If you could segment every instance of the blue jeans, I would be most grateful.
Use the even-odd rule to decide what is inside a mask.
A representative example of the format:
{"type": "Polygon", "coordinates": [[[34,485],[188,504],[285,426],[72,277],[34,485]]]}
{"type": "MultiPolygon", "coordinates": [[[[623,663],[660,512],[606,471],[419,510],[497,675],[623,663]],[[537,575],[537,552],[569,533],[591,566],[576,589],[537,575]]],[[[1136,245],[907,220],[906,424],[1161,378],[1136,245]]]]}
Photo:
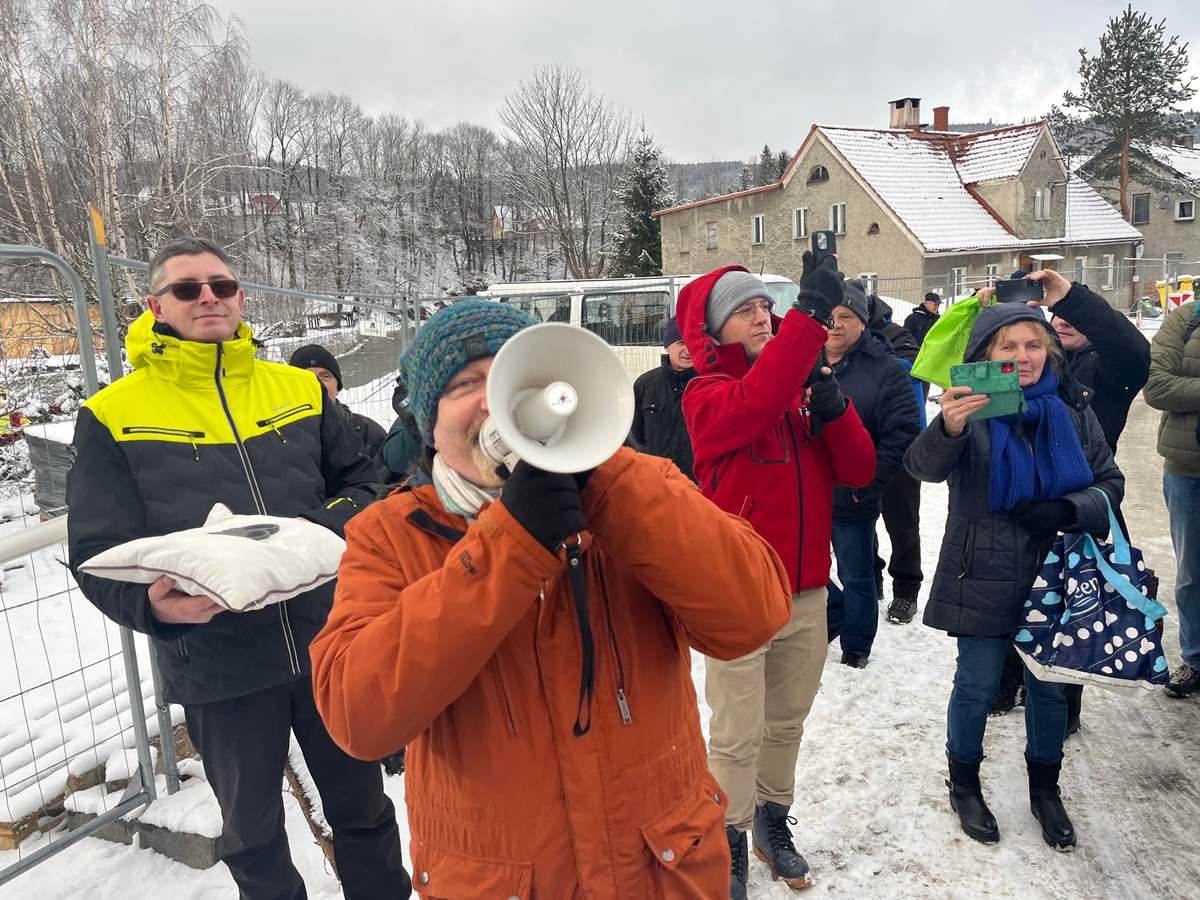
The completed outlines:
{"type": "Polygon", "coordinates": [[[878,596],[874,570],[876,517],[866,521],[845,523],[833,521],[831,537],[838,577],[842,584],[840,588],[831,581],[828,586],[829,595],[827,617],[830,634],[835,633],[840,624],[842,652],[869,655],[878,628],[878,596]]]}
{"type": "MultiPolygon", "coordinates": [[[[947,750],[951,756],[966,762],[976,762],[983,758],[983,741],[990,705],[999,684],[1005,657],[1012,643],[1009,638],[959,637],[957,666],[947,714],[947,750]]],[[[1054,765],[1062,760],[1067,718],[1065,684],[1040,681],[1025,667],[1024,676],[1025,689],[1026,758],[1054,765]]]]}
{"type": "Polygon", "coordinates": [[[1177,559],[1175,594],[1180,637],[1180,648],[1183,661],[1193,668],[1200,669],[1200,479],[1164,472],[1163,481],[1164,496],[1169,514],[1171,537],[1177,559]]]}

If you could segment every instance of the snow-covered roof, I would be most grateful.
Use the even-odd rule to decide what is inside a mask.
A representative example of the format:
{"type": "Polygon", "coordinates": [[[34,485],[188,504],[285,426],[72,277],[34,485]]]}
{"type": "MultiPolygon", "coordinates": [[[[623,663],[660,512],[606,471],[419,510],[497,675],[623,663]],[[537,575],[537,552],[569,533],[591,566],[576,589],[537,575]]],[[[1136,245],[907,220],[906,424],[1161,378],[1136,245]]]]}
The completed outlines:
{"type": "Polygon", "coordinates": [[[1133,147],[1138,151],[1148,156],[1169,169],[1178,176],[1192,182],[1200,183],[1200,150],[1177,146],[1167,146],[1134,141],[1133,147]]]}
{"type": "Polygon", "coordinates": [[[1066,226],[1066,239],[1073,243],[1092,243],[1121,240],[1142,240],[1141,233],[1124,219],[1117,210],[1085,181],[1073,174],[1069,179],[1067,187],[1066,226]]]}
{"type": "Polygon", "coordinates": [[[1029,124],[958,136],[956,166],[962,181],[967,184],[977,183],[992,180],[1018,177],[1023,169],[1043,128],[1041,121],[1029,124]]]}
{"type": "MultiPolygon", "coordinates": [[[[1037,238],[1018,238],[974,189],[975,184],[1020,177],[1046,125],[1040,121],[968,134],[890,129],[866,129],[815,125],[810,136],[821,135],[914,237],[926,252],[960,252],[1045,247],[1072,241],[1095,243],[1105,241],[1138,240],[1141,236],[1082,181],[1072,197],[1076,208],[1066,234],[1037,238]]],[[[665,213],[784,187],[804,154],[803,146],[786,174],[778,183],[661,211],[665,213]]]]}
{"type": "MultiPolygon", "coordinates": [[[[819,130],[913,234],[927,251],[966,250],[988,248],[1014,248],[1045,241],[1027,241],[1014,236],[967,188],[949,152],[954,140],[932,139],[908,131],[842,128],[818,126],[819,130]]],[[[984,171],[984,159],[1000,160],[1000,145],[992,144],[980,149],[978,170],[984,171]]],[[[999,163],[988,163],[987,171],[999,171],[999,163]]]]}

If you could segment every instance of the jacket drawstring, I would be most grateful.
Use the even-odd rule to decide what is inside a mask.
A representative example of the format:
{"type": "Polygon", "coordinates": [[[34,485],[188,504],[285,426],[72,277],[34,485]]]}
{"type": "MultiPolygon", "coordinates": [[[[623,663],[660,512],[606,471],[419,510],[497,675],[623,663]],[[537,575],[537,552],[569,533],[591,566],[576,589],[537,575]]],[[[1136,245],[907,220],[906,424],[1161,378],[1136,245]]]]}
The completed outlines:
{"type": "Polygon", "coordinates": [[[574,737],[581,737],[590,731],[592,705],[595,687],[595,651],[594,640],[590,624],[586,582],[582,565],[579,539],[577,535],[573,542],[563,542],[567,552],[567,565],[580,632],[582,652],[580,693],[577,710],[577,718],[573,729],[574,737]]]}

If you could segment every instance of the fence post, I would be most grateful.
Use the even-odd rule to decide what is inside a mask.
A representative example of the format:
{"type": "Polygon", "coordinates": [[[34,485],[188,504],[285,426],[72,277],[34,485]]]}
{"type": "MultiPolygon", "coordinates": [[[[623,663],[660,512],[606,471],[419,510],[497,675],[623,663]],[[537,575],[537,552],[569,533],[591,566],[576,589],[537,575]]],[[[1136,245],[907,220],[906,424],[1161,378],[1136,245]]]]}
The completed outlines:
{"type": "Polygon", "coordinates": [[[168,794],[176,794],[180,789],[180,781],[175,744],[174,726],[170,714],[169,706],[163,698],[164,686],[156,655],[151,651],[150,664],[160,736],[160,748],[168,794]]]}
{"type": "Polygon", "coordinates": [[[93,266],[102,331],[105,337],[105,348],[111,384],[124,374],[121,359],[119,330],[115,313],[114,299],[106,250],[105,226],[103,216],[95,204],[89,204],[89,248],[93,266]]]}

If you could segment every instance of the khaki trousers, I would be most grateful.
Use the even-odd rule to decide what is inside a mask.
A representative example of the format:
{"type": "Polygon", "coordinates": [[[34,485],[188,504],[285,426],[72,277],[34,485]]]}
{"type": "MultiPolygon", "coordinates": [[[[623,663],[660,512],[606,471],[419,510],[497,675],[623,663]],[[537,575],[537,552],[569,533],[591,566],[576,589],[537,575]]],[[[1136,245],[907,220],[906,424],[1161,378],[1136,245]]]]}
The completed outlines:
{"type": "Polygon", "coordinates": [[[711,712],[708,764],[729,799],[725,822],[743,832],[751,827],[756,803],[770,802],[790,806],[793,802],[796,765],[804,724],[820,685],[820,678],[827,652],[826,587],[794,594],[790,619],[768,644],[745,656],[728,662],[706,658],[705,696],[711,712]]]}

